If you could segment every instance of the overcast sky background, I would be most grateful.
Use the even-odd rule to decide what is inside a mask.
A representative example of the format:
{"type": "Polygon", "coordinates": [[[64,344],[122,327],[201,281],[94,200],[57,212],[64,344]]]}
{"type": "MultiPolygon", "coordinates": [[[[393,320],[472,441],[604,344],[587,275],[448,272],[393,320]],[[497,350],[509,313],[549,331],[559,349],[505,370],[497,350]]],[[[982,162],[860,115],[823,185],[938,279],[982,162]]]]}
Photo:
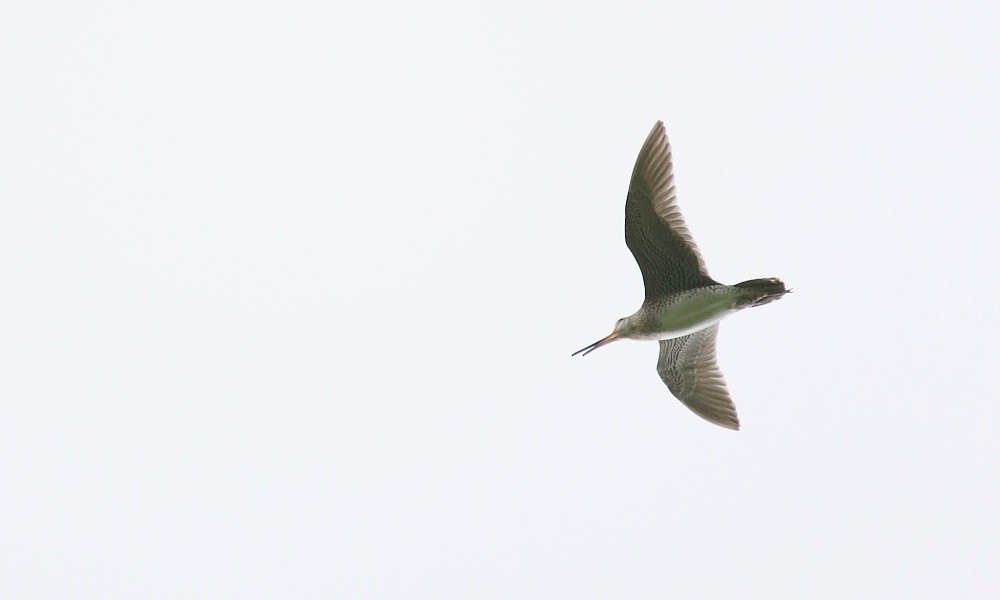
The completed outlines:
{"type": "Polygon", "coordinates": [[[19,3],[2,9],[0,154],[0,596],[15,598],[993,598],[1000,590],[1000,406],[993,381],[997,369],[1000,158],[1000,8],[990,2],[704,2],[483,4],[432,2],[19,3]],[[642,278],[622,239],[625,192],[638,149],[658,118],[671,136],[681,208],[714,278],[726,282],[780,275],[796,292],[775,304],[742,312],[721,324],[718,353],[744,428],[736,433],[705,423],[672,398],[655,373],[656,344],[621,341],[581,359],[569,354],[604,335],[642,302],[642,278]]]}

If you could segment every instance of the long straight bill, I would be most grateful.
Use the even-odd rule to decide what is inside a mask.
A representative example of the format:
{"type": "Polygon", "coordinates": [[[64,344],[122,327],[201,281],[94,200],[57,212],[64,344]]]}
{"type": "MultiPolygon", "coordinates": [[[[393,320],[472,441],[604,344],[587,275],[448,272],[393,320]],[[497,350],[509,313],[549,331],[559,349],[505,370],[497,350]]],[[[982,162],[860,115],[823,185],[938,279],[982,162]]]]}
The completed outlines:
{"type": "Polygon", "coordinates": [[[582,353],[583,357],[598,348],[616,340],[621,336],[618,332],[612,332],[611,334],[579,350],[570,356],[575,356],[582,353]]]}

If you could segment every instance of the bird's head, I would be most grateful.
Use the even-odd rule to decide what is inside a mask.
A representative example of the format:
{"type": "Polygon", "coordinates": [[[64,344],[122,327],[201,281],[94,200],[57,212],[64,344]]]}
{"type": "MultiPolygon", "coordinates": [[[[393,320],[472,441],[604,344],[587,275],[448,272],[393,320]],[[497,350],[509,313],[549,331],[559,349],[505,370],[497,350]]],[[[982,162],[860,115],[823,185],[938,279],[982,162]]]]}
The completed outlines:
{"type": "Polygon", "coordinates": [[[611,334],[575,352],[572,356],[579,354],[586,355],[600,347],[627,336],[626,335],[630,328],[631,322],[629,317],[618,319],[611,334]]]}

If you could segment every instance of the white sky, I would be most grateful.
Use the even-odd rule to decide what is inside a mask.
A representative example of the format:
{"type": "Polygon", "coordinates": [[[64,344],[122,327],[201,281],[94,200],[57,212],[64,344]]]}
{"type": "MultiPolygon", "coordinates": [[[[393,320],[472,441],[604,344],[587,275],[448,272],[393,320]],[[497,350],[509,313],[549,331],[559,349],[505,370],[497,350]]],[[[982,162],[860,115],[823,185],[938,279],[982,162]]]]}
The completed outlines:
{"type": "Polygon", "coordinates": [[[829,2],[587,4],[583,3],[339,2],[19,3],[2,10],[0,44],[4,90],[0,104],[0,360],[0,596],[14,598],[992,598],[1000,592],[1000,408],[992,377],[997,368],[1000,157],[1000,10],[994,2],[829,2]],[[720,327],[719,358],[744,426],[737,434],[705,423],[672,398],[655,373],[656,344],[622,341],[582,359],[569,354],[600,337],[642,301],[641,277],[623,241],[623,201],[635,156],[654,121],[664,119],[673,144],[680,205],[714,277],[724,282],[778,275],[797,291],[780,302],[731,317],[720,327]]]}

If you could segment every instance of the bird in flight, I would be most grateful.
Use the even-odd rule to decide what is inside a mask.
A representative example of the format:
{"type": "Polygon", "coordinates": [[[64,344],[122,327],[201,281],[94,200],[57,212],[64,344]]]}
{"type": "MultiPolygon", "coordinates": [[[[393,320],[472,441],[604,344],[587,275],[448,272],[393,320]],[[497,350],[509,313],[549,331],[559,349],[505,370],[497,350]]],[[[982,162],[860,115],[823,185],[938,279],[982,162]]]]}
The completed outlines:
{"type": "Polygon", "coordinates": [[[606,344],[621,339],[659,340],[658,374],[674,396],[695,413],[710,422],[734,430],[739,430],[739,418],[716,360],[716,340],[719,321],[744,308],[763,305],[779,299],[789,292],[782,281],[776,278],[753,279],[732,285],[722,284],[711,278],[678,206],[673,177],[671,148],[662,122],[657,122],[643,144],[632,174],[625,207],[625,240],[642,273],[646,298],[634,314],[618,320],[611,334],[574,353],[585,355],[606,344]]]}

